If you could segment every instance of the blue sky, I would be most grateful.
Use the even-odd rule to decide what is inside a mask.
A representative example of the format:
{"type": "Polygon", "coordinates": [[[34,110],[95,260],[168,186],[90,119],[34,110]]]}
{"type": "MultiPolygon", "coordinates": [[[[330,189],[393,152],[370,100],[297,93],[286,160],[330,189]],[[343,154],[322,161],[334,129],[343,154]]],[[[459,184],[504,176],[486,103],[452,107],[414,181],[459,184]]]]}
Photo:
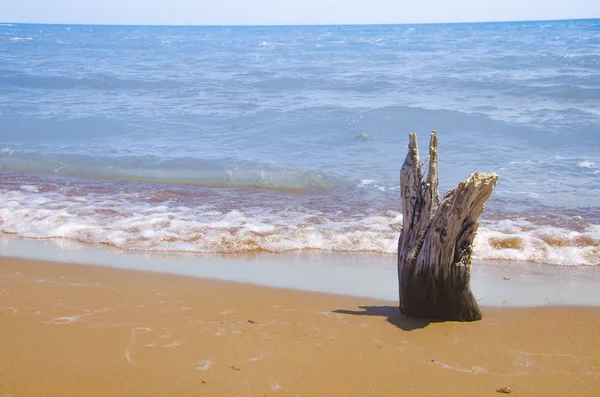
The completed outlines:
{"type": "Polygon", "coordinates": [[[62,23],[111,24],[168,24],[213,25],[297,24],[407,23],[491,21],[590,18],[600,18],[600,0],[0,0],[0,22],[62,23]]]}

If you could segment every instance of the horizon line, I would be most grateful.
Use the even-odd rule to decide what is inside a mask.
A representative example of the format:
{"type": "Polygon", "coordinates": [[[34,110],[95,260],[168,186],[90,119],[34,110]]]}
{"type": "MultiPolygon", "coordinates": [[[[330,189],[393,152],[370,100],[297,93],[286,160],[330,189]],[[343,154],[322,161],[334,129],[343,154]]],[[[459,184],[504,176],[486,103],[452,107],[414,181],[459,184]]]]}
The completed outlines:
{"type": "Polygon", "coordinates": [[[415,25],[441,25],[464,24],[512,23],[541,22],[589,21],[599,19],[600,17],[592,17],[588,18],[545,19],[532,19],[528,20],[520,19],[513,20],[471,21],[437,22],[410,22],[388,23],[359,23],[303,24],[301,23],[295,24],[201,24],[126,24],[92,23],[67,23],[29,22],[18,22],[0,21],[0,26],[5,25],[35,25],[58,26],[95,26],[118,27],[124,27],[128,26],[135,27],[229,27],[312,27],[335,26],[392,26],[415,25]]]}

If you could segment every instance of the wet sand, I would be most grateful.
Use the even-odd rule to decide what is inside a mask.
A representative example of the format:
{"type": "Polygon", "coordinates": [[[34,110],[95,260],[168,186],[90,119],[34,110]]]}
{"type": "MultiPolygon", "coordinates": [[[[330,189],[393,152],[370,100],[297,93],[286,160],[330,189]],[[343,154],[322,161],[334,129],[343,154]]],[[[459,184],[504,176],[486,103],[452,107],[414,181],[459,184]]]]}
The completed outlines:
{"type": "Polygon", "coordinates": [[[484,308],[484,320],[476,323],[435,323],[410,319],[397,313],[396,302],[272,288],[180,276],[70,264],[6,258],[0,260],[0,396],[266,396],[392,396],[495,396],[498,388],[509,386],[515,396],[596,396],[600,387],[600,307],[484,308]]]}

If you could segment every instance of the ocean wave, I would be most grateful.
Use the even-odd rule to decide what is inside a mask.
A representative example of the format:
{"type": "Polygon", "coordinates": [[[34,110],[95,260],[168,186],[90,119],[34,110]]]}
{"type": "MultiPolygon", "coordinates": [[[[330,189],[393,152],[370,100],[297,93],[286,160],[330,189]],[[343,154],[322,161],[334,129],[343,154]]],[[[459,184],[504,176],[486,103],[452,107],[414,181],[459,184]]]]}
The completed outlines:
{"type": "MultiPolygon", "coordinates": [[[[102,75],[88,76],[84,78],[65,76],[51,76],[47,75],[43,76],[25,74],[20,72],[15,72],[8,76],[4,76],[0,77],[0,83],[10,87],[19,87],[32,89],[37,88],[64,90],[87,88],[97,90],[129,90],[145,88],[156,89],[175,89],[184,87],[185,83],[181,81],[165,79],[146,80],[142,79],[122,78],[115,77],[108,75],[102,75]]],[[[31,38],[10,38],[13,40],[31,40],[31,38]]]]}
{"type": "Polygon", "coordinates": [[[89,158],[81,156],[46,156],[15,153],[12,149],[4,148],[0,152],[0,172],[36,175],[49,175],[63,177],[97,180],[160,183],[164,184],[195,185],[217,187],[239,187],[278,190],[300,190],[327,189],[343,184],[342,180],[318,171],[286,168],[261,167],[226,165],[195,159],[164,160],[153,156],[123,158],[119,159],[103,158],[89,158]]]}
{"type": "Polygon", "coordinates": [[[118,195],[111,197],[92,195],[67,197],[55,192],[44,192],[44,186],[21,185],[18,191],[0,192],[0,199],[5,204],[0,210],[0,232],[16,234],[21,237],[38,239],[63,238],[94,244],[103,244],[123,249],[166,252],[173,251],[207,253],[235,253],[251,251],[281,252],[306,249],[316,249],[334,251],[359,251],[394,252],[401,215],[392,211],[380,216],[369,216],[335,220],[322,214],[290,210],[273,213],[267,209],[244,208],[243,197],[228,211],[217,210],[208,204],[199,208],[152,203],[135,202],[130,195],[118,195]]]}
{"type": "MultiPolygon", "coordinates": [[[[317,250],[351,252],[374,252],[395,254],[402,221],[401,214],[393,210],[346,213],[337,209],[327,211],[323,202],[316,205],[321,211],[299,206],[275,206],[260,197],[254,201],[251,192],[237,192],[227,197],[223,206],[216,208],[214,196],[198,191],[191,193],[199,197],[200,204],[191,206],[177,199],[178,192],[165,191],[136,195],[117,189],[111,195],[71,188],[56,189],[44,183],[17,183],[11,188],[0,188],[0,232],[15,234],[23,238],[44,239],[62,238],[91,244],[101,244],[122,249],[155,252],[233,253],[263,251],[276,253],[299,250],[317,250]]],[[[600,266],[600,224],[589,224],[577,230],[566,225],[553,225],[517,219],[483,220],[474,244],[474,258],[481,260],[525,261],[556,265],[576,266],[581,265],[600,266]]]]}
{"type": "Polygon", "coordinates": [[[475,248],[474,257],[478,259],[493,259],[517,261],[524,261],[565,266],[587,265],[596,266],[600,265],[600,225],[591,225],[581,231],[571,230],[565,227],[545,226],[522,220],[507,220],[494,223],[483,223],[475,240],[475,248]]]}

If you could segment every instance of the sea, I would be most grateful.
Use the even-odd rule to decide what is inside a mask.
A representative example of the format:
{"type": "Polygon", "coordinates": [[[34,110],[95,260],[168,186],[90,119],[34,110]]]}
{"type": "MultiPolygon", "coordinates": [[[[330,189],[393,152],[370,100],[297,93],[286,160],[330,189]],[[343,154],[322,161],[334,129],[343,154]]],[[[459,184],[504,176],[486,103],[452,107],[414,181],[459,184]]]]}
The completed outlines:
{"type": "Polygon", "coordinates": [[[27,239],[70,241],[121,250],[164,253],[230,254],[302,251],[396,253],[402,220],[398,175],[406,154],[409,133],[417,133],[424,154],[431,129],[438,132],[441,194],[476,171],[497,172],[500,180],[483,213],[473,253],[477,260],[536,262],[543,265],[600,266],[600,19],[531,22],[400,25],[217,27],[175,26],[113,26],[0,24],[0,233],[27,239]]]}

